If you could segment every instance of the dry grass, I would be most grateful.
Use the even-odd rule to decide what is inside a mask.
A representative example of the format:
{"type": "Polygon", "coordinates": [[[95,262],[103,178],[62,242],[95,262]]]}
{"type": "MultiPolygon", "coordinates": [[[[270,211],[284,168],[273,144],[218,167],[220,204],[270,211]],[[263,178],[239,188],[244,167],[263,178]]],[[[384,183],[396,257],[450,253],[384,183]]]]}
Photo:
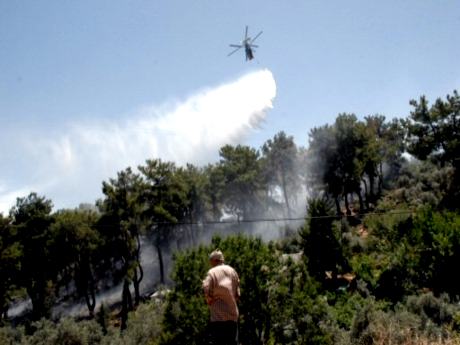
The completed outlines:
{"type": "Polygon", "coordinates": [[[460,345],[460,336],[455,333],[443,337],[439,336],[437,338],[417,335],[410,329],[403,330],[399,329],[396,330],[392,329],[391,324],[386,327],[379,327],[379,329],[374,329],[371,336],[372,340],[371,344],[374,345],[460,345]]]}

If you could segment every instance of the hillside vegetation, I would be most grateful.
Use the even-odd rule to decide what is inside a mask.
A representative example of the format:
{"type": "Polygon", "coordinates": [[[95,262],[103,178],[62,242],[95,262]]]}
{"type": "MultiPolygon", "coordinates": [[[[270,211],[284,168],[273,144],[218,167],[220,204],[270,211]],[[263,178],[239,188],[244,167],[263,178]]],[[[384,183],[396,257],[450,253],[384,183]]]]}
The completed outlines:
{"type": "Polygon", "coordinates": [[[241,344],[460,344],[460,287],[455,276],[460,257],[460,114],[460,96],[455,92],[430,104],[425,97],[412,101],[413,110],[407,118],[388,121],[381,115],[372,115],[360,120],[353,114],[339,114],[334,123],[310,130],[307,148],[297,147],[292,138],[281,131],[258,150],[247,146],[225,146],[220,149],[220,161],[205,167],[179,166],[152,158],[134,170],[130,166],[102,185],[103,198],[94,205],[81,205],[78,209],[53,211],[52,201],[35,193],[19,198],[9,214],[0,216],[0,344],[206,344],[208,312],[201,289],[201,282],[209,266],[208,253],[219,247],[240,276],[241,288],[239,331],[241,344]],[[141,260],[143,241],[154,246],[158,267],[154,298],[150,298],[140,287],[146,273],[141,260]],[[58,317],[53,311],[57,304],[84,301],[87,307],[86,315],[58,317]],[[107,305],[101,302],[99,293],[120,285],[119,303],[107,305]],[[9,308],[25,300],[31,300],[32,309],[13,318],[8,315],[9,308]]]}

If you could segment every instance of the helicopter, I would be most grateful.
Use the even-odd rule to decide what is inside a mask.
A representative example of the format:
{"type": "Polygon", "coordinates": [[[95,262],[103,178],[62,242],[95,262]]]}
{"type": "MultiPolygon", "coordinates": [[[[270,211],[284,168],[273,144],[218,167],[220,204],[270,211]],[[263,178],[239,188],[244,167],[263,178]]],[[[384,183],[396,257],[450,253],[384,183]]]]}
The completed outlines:
{"type": "Polygon", "coordinates": [[[246,61],[251,60],[254,58],[254,49],[252,48],[258,48],[258,46],[253,44],[253,42],[262,34],[261,30],[252,40],[248,35],[248,26],[246,26],[244,40],[240,43],[242,44],[231,44],[228,46],[235,48],[237,48],[232,51],[227,55],[229,56],[233,54],[240,49],[244,47],[246,56],[246,61]]]}

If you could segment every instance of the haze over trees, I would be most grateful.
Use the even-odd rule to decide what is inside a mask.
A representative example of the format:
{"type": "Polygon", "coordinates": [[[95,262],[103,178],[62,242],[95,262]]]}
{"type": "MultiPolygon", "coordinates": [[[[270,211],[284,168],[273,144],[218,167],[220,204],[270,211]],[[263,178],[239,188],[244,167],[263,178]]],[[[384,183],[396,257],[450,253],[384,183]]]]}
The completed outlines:
{"type": "Polygon", "coordinates": [[[460,340],[460,287],[453,277],[460,259],[459,166],[459,94],[455,91],[444,99],[438,99],[431,105],[425,97],[410,102],[413,108],[407,118],[388,120],[381,114],[366,116],[361,120],[354,114],[339,114],[334,122],[309,130],[307,148],[297,147],[291,136],[281,131],[257,149],[242,145],[226,145],[219,150],[220,161],[203,167],[188,165],[180,168],[173,163],[150,157],[138,168],[128,167],[102,183],[103,197],[92,207],[53,211],[52,201],[35,193],[19,198],[8,215],[0,215],[0,337],[0,343],[37,344],[60,344],[65,339],[74,339],[76,344],[202,344],[206,336],[208,313],[201,291],[201,282],[208,267],[207,254],[217,247],[224,251],[229,263],[237,269],[241,277],[240,334],[243,344],[374,344],[453,343],[460,340]],[[84,301],[87,308],[86,320],[60,319],[53,311],[57,304],[84,301]],[[291,230],[280,229],[276,237],[262,239],[251,232],[255,223],[267,230],[280,219],[291,230]],[[155,249],[158,271],[147,272],[140,259],[146,242],[155,249]],[[147,301],[141,285],[147,273],[156,276],[154,288],[161,297],[147,301]],[[100,293],[119,285],[119,304],[101,307],[100,293]],[[10,307],[25,300],[31,300],[32,310],[13,320],[8,314],[10,307]]]}

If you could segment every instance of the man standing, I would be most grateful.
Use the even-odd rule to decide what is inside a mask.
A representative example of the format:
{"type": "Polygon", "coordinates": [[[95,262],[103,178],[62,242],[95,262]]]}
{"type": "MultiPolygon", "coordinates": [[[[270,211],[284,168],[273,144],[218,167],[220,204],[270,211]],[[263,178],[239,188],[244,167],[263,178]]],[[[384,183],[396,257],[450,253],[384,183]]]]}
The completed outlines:
{"type": "Polygon", "coordinates": [[[208,272],[203,284],[204,293],[210,310],[210,332],[212,344],[221,345],[236,345],[238,342],[237,322],[239,314],[237,303],[240,297],[239,280],[238,274],[233,268],[228,265],[224,264],[224,258],[223,253],[219,250],[215,250],[209,256],[210,263],[212,267],[208,272]]]}

